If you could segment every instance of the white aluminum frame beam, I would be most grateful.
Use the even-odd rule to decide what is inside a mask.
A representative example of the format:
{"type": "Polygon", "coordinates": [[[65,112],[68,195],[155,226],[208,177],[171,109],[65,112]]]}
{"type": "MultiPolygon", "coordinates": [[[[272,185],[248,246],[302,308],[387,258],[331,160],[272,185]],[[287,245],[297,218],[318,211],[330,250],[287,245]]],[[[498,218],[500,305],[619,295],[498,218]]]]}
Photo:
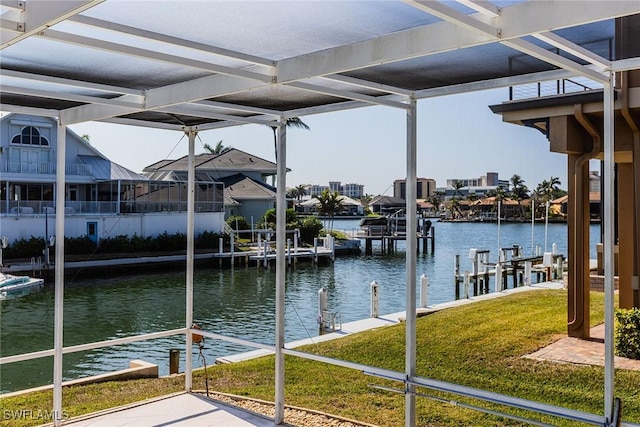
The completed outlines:
{"type": "Polygon", "coordinates": [[[408,381],[405,385],[405,427],[414,427],[417,418],[416,411],[416,403],[415,386],[411,383],[416,375],[417,346],[416,341],[416,293],[417,241],[416,235],[417,225],[417,211],[416,207],[417,193],[417,104],[416,98],[410,98],[406,114],[406,179],[405,183],[406,193],[406,304],[405,312],[406,320],[405,374],[408,381]]]}
{"type": "Polygon", "coordinates": [[[141,38],[157,41],[193,50],[205,52],[246,62],[250,64],[265,66],[270,70],[275,67],[275,61],[269,59],[247,54],[197,42],[142,29],[83,15],[76,15],[69,19],[68,21],[93,27],[112,31],[114,32],[123,33],[141,38]]]}
{"type": "Polygon", "coordinates": [[[192,352],[193,334],[191,328],[193,324],[193,300],[194,278],[194,252],[195,238],[194,234],[195,214],[195,139],[198,132],[196,127],[185,127],[184,132],[188,137],[188,173],[187,196],[187,231],[186,276],[186,311],[185,328],[187,328],[186,339],[185,366],[185,391],[189,393],[192,389],[192,352]]]}
{"type": "Polygon", "coordinates": [[[37,36],[47,39],[70,44],[75,44],[86,48],[87,47],[144,59],[184,66],[216,73],[257,80],[267,83],[271,82],[272,78],[270,74],[264,74],[225,66],[212,63],[159,52],[152,50],[135,47],[99,39],[49,29],[40,32],[37,36]]]}
{"type": "MultiPolygon", "coordinates": [[[[21,13],[23,20],[16,22],[17,26],[16,31],[2,31],[0,34],[0,50],[36,34],[49,27],[65,20],[94,6],[103,2],[105,0],[73,0],[71,1],[31,1],[15,2],[8,2],[7,6],[17,9],[24,9],[21,13]]],[[[4,0],[2,5],[5,6],[4,0]]]]}
{"type": "Polygon", "coordinates": [[[534,37],[568,53],[584,60],[598,67],[600,71],[611,69],[611,61],[608,60],[570,41],[551,32],[544,32],[546,33],[533,34],[534,37]]]}
{"type": "Polygon", "coordinates": [[[41,98],[54,99],[91,104],[113,106],[136,109],[143,109],[145,105],[141,102],[134,102],[125,100],[132,98],[136,99],[139,98],[127,94],[117,98],[105,98],[61,92],[37,89],[24,88],[6,85],[0,85],[0,93],[7,93],[23,95],[41,98]]]}
{"type": "Polygon", "coordinates": [[[603,205],[603,224],[604,232],[603,241],[605,308],[604,322],[605,326],[605,345],[604,354],[605,358],[604,397],[604,415],[608,422],[613,426],[614,402],[614,306],[615,301],[614,294],[614,251],[615,235],[614,224],[615,214],[614,167],[615,163],[614,148],[615,109],[614,104],[614,75],[610,72],[608,76],[609,80],[604,86],[604,95],[603,102],[604,106],[603,149],[604,158],[603,163],[604,192],[603,205]]]}
{"type": "Polygon", "coordinates": [[[139,90],[116,86],[82,81],[56,77],[46,75],[22,72],[13,70],[3,69],[1,73],[3,77],[8,77],[41,83],[49,83],[74,88],[86,89],[103,92],[110,94],[132,95],[140,97],[141,102],[144,96],[143,91],[139,90]]]}
{"type": "Polygon", "coordinates": [[[276,296],[275,319],[276,326],[275,335],[275,411],[274,423],[280,426],[284,421],[285,389],[285,361],[284,357],[285,339],[285,294],[286,272],[286,175],[287,171],[286,164],[286,139],[287,135],[286,118],[281,117],[277,131],[277,158],[276,162],[277,172],[276,219],[276,296]]]}
{"type": "MultiPolygon", "coordinates": [[[[453,23],[444,21],[389,34],[363,41],[281,60],[277,63],[277,81],[283,83],[307,78],[334,74],[419,57],[495,42],[497,35],[491,36],[471,32],[453,23]]],[[[576,8],[574,2],[560,1],[529,1],[502,8],[500,16],[493,19],[493,27],[500,28],[500,40],[508,40],[567,27],[639,13],[640,7],[637,2],[626,1],[591,2],[588,7],[576,8]],[[526,16],[531,19],[523,20],[521,16],[526,16]]],[[[467,16],[482,20],[486,18],[480,13],[467,16]]]]}
{"type": "Polygon", "coordinates": [[[405,109],[407,108],[406,104],[400,102],[385,100],[384,97],[376,97],[343,90],[333,89],[330,88],[302,82],[293,82],[286,85],[289,86],[313,92],[335,96],[347,99],[356,100],[375,105],[381,105],[398,108],[405,109]]]}
{"type": "MultiPolygon", "coordinates": [[[[438,2],[419,0],[404,0],[404,2],[430,14],[467,29],[493,38],[498,42],[504,45],[551,64],[571,71],[577,74],[585,76],[602,83],[607,79],[600,73],[524,40],[517,38],[502,40],[502,29],[498,27],[486,24],[477,20],[471,15],[465,15],[443,4],[438,2]]],[[[556,40],[561,38],[556,36],[556,40]]]]}
{"type": "Polygon", "coordinates": [[[65,249],[64,239],[65,233],[65,214],[66,182],[65,172],[66,168],[66,131],[68,126],[59,118],[57,132],[56,168],[56,189],[55,198],[56,202],[55,225],[56,240],[55,245],[54,320],[54,329],[53,390],[53,413],[54,425],[57,427],[61,425],[63,419],[62,400],[63,358],[63,352],[64,344],[63,340],[64,326],[64,271],[65,249]]]}

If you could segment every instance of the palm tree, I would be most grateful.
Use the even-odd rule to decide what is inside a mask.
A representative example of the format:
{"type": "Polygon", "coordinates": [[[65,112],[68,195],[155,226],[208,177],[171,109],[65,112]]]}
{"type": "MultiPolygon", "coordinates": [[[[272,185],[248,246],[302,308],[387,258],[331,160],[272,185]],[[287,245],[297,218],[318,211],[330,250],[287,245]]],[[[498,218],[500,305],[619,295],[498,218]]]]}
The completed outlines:
{"type": "Polygon", "coordinates": [[[332,192],[328,190],[324,190],[320,195],[313,196],[319,201],[318,214],[329,217],[329,230],[332,231],[333,227],[333,218],[336,213],[342,210],[343,206],[342,207],[343,200],[338,192],[332,192]]]}
{"type": "Polygon", "coordinates": [[[511,198],[517,201],[519,209],[520,214],[520,218],[524,218],[524,207],[521,202],[528,198],[528,189],[524,182],[525,182],[519,175],[515,174],[511,177],[510,181],[512,185],[511,198]]]}
{"type": "Polygon", "coordinates": [[[302,184],[299,185],[295,187],[295,189],[297,192],[296,198],[297,198],[298,203],[300,202],[303,197],[307,195],[307,186],[302,184]]]}
{"type": "Polygon", "coordinates": [[[230,146],[223,146],[222,142],[224,141],[220,140],[216,145],[215,147],[211,147],[208,143],[204,143],[203,147],[208,154],[222,154],[228,151],[233,148],[230,146]]]}
{"type": "MultiPolygon", "coordinates": [[[[310,130],[310,127],[306,124],[298,117],[292,117],[285,120],[285,126],[287,127],[302,128],[300,129],[310,130]]],[[[278,126],[270,126],[273,132],[274,140],[274,145],[275,159],[277,163],[277,132],[278,126]]]]}
{"type": "Polygon", "coordinates": [[[458,196],[456,195],[462,196],[462,192],[460,191],[464,186],[463,182],[458,180],[454,181],[452,186],[454,191],[453,194],[453,196],[458,196]]]}

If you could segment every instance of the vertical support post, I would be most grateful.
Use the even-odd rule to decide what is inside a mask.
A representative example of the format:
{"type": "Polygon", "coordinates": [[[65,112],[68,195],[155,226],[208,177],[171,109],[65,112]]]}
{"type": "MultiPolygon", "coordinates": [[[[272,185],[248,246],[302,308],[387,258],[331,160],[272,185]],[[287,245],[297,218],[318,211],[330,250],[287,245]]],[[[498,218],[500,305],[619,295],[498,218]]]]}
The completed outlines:
{"type": "Polygon", "coordinates": [[[454,272],[455,297],[457,301],[460,297],[459,280],[458,280],[460,273],[460,256],[461,255],[458,254],[454,255],[455,262],[454,260],[455,265],[454,272]]]}
{"type": "Polygon", "coordinates": [[[613,73],[609,72],[609,81],[604,84],[604,130],[603,134],[604,150],[604,241],[604,276],[605,304],[605,366],[604,393],[605,417],[608,423],[612,422],[614,405],[614,242],[614,132],[614,100],[613,73]]]}
{"type": "MultiPolygon", "coordinates": [[[[503,274],[502,273],[502,265],[498,262],[495,267],[495,292],[499,292],[503,290],[502,279],[503,274]]],[[[514,282],[514,287],[516,287],[516,285],[514,282]]]]}
{"type": "Polygon", "coordinates": [[[532,273],[532,262],[530,261],[526,261],[524,265],[524,272],[523,285],[525,286],[529,286],[531,285],[532,273]]]}
{"type": "Polygon", "coordinates": [[[379,318],[379,286],[378,282],[374,280],[370,285],[370,318],[379,318]]]}
{"type": "Polygon", "coordinates": [[[428,277],[426,274],[422,274],[420,278],[421,287],[420,294],[420,307],[423,308],[427,308],[428,304],[428,288],[429,282],[428,277]]]}
{"type": "Polygon", "coordinates": [[[324,332],[324,327],[326,319],[325,320],[325,315],[328,309],[328,299],[327,290],[322,286],[318,291],[318,315],[317,322],[319,326],[319,333],[321,336],[324,332]]]}
{"type": "Polygon", "coordinates": [[[277,164],[276,231],[276,304],[275,365],[275,424],[282,424],[284,419],[285,366],[283,349],[285,342],[285,282],[286,262],[285,255],[286,231],[286,119],[281,117],[279,122],[277,144],[277,164]]]}
{"type": "Polygon", "coordinates": [[[192,333],[190,329],[193,323],[193,291],[194,269],[194,223],[195,201],[195,140],[197,133],[197,128],[185,128],[184,130],[188,137],[188,175],[187,198],[187,240],[186,285],[186,317],[185,321],[187,330],[186,339],[185,366],[185,391],[190,392],[192,388],[192,333]]]}
{"type": "Polygon", "coordinates": [[[64,304],[64,253],[65,217],[65,199],[66,139],[66,127],[60,117],[58,124],[57,131],[56,178],[56,210],[55,231],[56,235],[55,266],[54,319],[54,352],[53,403],[54,423],[56,427],[61,425],[63,412],[62,407],[63,348],[64,304]]]}
{"type": "Polygon", "coordinates": [[[235,265],[234,250],[235,242],[234,233],[231,233],[230,236],[230,254],[231,268],[233,269],[235,265]]]}
{"type": "MultiPolygon", "coordinates": [[[[409,100],[407,115],[406,167],[407,171],[406,184],[406,230],[407,234],[406,245],[406,337],[405,370],[406,378],[410,380],[415,377],[416,370],[416,275],[417,261],[415,231],[417,227],[417,211],[416,206],[417,184],[417,100],[412,96],[409,100]]],[[[416,405],[415,386],[407,383],[405,387],[405,425],[409,427],[414,426],[416,421],[416,405]]]]}
{"type": "Polygon", "coordinates": [[[535,219],[535,201],[532,197],[531,200],[531,255],[534,256],[535,254],[534,239],[535,219]]]}

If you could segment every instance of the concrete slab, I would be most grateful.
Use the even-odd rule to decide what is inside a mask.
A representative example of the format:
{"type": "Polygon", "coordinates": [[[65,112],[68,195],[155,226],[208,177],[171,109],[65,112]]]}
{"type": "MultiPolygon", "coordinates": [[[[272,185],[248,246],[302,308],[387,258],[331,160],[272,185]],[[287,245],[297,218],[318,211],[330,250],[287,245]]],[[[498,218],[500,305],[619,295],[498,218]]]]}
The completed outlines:
{"type": "Polygon", "coordinates": [[[95,415],[89,415],[76,420],[70,420],[64,423],[65,426],[82,427],[150,427],[169,426],[176,427],[180,426],[201,427],[226,426],[224,427],[274,426],[274,420],[211,400],[202,395],[182,393],[177,395],[170,395],[150,402],[146,401],[139,404],[113,410],[95,415]]]}

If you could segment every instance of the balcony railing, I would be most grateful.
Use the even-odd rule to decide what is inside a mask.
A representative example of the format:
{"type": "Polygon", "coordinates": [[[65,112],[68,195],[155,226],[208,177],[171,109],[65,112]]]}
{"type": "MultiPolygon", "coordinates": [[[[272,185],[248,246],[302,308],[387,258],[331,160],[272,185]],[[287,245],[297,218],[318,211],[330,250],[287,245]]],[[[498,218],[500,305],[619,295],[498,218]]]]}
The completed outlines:
{"type": "MultiPolygon", "coordinates": [[[[101,214],[132,214],[143,213],[174,212],[187,212],[187,202],[121,202],[119,211],[117,202],[97,202],[75,201],[67,201],[65,204],[65,215],[72,215],[101,214]]],[[[55,214],[56,210],[53,201],[11,201],[7,202],[0,202],[0,214],[20,216],[33,215],[55,214]]],[[[222,212],[224,208],[223,202],[195,202],[195,213],[214,212],[222,212]]]]}
{"type": "MultiPolygon", "coordinates": [[[[52,175],[56,174],[56,164],[49,162],[9,162],[11,163],[6,162],[0,162],[0,172],[9,173],[38,174],[36,175],[52,175]]],[[[90,165],[79,163],[67,163],[65,169],[65,175],[84,176],[92,176],[92,165],[90,165]]]]}
{"type": "Polygon", "coordinates": [[[531,99],[549,96],[568,94],[571,93],[584,92],[596,89],[601,89],[602,85],[595,82],[589,79],[577,77],[572,79],[567,79],[539,82],[509,87],[509,101],[518,100],[531,99]]]}

